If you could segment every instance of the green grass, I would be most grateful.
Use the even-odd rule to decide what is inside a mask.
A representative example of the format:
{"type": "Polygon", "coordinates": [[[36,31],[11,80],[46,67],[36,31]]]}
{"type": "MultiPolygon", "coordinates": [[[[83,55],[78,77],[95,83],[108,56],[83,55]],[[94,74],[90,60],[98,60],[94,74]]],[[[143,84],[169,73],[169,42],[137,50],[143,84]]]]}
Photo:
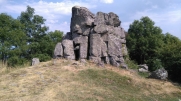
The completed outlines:
{"type": "MultiPolygon", "coordinates": [[[[98,96],[101,98],[103,98],[104,101],[178,101],[178,98],[181,98],[181,94],[176,94],[178,95],[173,94],[165,96],[166,95],[156,95],[152,94],[148,96],[147,96],[142,92],[142,88],[144,88],[144,86],[141,88],[133,85],[133,83],[132,79],[124,76],[122,76],[112,71],[104,69],[102,70],[93,69],[89,69],[87,70],[81,71],[79,74],[81,82],[85,84],[91,88],[97,87],[97,90],[93,93],[93,97],[98,96]],[[99,89],[101,90],[98,90],[99,89]]],[[[96,100],[96,99],[97,98],[93,99],[96,100]]],[[[94,98],[89,98],[92,99],[94,98]]]]}
{"type": "Polygon", "coordinates": [[[124,58],[126,63],[128,66],[128,68],[133,69],[138,69],[139,68],[135,61],[134,61],[128,58],[130,57],[127,56],[124,58]]]}
{"type": "Polygon", "coordinates": [[[149,77],[150,74],[147,72],[138,72],[138,74],[142,77],[146,78],[149,77]]]}

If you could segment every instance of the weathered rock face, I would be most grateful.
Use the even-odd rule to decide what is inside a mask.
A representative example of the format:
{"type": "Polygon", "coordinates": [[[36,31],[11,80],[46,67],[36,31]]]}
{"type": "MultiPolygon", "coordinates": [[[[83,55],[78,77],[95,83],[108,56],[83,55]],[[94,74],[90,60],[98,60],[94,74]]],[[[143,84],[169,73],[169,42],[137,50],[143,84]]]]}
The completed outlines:
{"type": "Polygon", "coordinates": [[[62,43],[63,48],[64,52],[63,54],[64,58],[69,59],[73,59],[71,60],[75,59],[74,49],[72,48],[74,48],[73,43],[73,41],[71,40],[63,40],[62,43]]]}
{"type": "Polygon", "coordinates": [[[168,76],[168,72],[163,68],[161,68],[157,70],[151,73],[152,74],[148,77],[156,79],[166,80],[168,76]]]}
{"type": "Polygon", "coordinates": [[[32,66],[37,65],[40,63],[39,58],[33,58],[32,61],[32,66]]]}
{"type": "Polygon", "coordinates": [[[62,44],[61,43],[57,43],[54,50],[54,57],[57,58],[63,57],[63,51],[62,44]]]}
{"type": "Polygon", "coordinates": [[[121,66],[124,68],[127,68],[127,66],[124,62],[124,61],[123,57],[128,54],[127,53],[125,34],[124,29],[120,26],[121,22],[118,16],[112,12],[108,13],[108,14],[100,12],[99,12],[95,15],[88,10],[88,8],[76,6],[72,8],[72,15],[70,28],[70,32],[67,33],[64,37],[62,43],[62,49],[59,42],[56,47],[54,52],[55,56],[61,56],[65,58],[72,59],[81,60],[88,59],[96,63],[101,64],[105,63],[107,64],[111,64],[118,67],[121,66]]]}

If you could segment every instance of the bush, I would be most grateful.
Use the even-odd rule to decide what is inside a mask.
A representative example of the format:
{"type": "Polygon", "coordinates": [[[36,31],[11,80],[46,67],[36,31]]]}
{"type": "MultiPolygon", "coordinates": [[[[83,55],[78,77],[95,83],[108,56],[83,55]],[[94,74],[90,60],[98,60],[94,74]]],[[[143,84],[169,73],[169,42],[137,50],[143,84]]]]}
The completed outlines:
{"type": "Polygon", "coordinates": [[[151,59],[147,61],[147,63],[149,67],[149,71],[154,71],[158,69],[163,68],[162,63],[160,59],[151,59]]]}
{"type": "Polygon", "coordinates": [[[133,69],[138,69],[139,68],[136,62],[135,61],[130,59],[128,55],[124,57],[125,62],[128,66],[128,68],[133,69]]]}
{"type": "Polygon", "coordinates": [[[14,67],[18,66],[23,65],[28,62],[27,61],[27,60],[23,58],[20,58],[16,56],[9,58],[7,63],[8,65],[8,67],[14,67]]]}
{"type": "Polygon", "coordinates": [[[38,54],[33,57],[39,58],[40,62],[44,62],[50,60],[52,58],[47,54],[38,54]]]}

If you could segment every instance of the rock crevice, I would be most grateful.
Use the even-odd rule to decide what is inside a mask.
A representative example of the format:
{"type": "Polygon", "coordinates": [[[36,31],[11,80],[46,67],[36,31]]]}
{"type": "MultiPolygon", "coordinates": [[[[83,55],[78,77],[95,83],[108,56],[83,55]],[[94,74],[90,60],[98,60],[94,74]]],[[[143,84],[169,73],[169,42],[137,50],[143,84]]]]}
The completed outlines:
{"type": "Polygon", "coordinates": [[[107,14],[102,12],[98,12],[96,15],[89,11],[87,8],[83,7],[74,6],[72,9],[72,15],[71,19],[70,32],[67,33],[63,38],[62,42],[57,44],[54,51],[54,55],[57,59],[57,57],[62,57],[68,59],[84,60],[87,59],[99,64],[103,64],[104,63],[109,64],[109,63],[117,67],[122,66],[127,69],[127,67],[124,61],[124,56],[127,55],[127,50],[126,45],[125,34],[124,30],[121,26],[121,21],[120,21],[118,16],[112,12],[111,12],[107,14]]]}

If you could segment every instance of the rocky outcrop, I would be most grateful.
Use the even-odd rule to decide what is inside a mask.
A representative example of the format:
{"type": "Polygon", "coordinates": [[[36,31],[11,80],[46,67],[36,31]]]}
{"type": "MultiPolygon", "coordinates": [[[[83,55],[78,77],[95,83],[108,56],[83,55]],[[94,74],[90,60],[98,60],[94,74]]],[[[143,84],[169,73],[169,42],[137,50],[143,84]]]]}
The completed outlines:
{"type": "Polygon", "coordinates": [[[121,21],[120,21],[118,16],[112,12],[108,13],[98,12],[96,15],[89,11],[87,8],[83,7],[74,6],[72,9],[72,15],[70,28],[70,32],[67,33],[63,38],[62,45],[62,49],[61,47],[61,43],[57,43],[54,53],[55,57],[59,57],[57,56],[63,57],[69,59],[83,60],[87,59],[99,64],[105,64],[103,63],[109,64],[109,63],[113,65],[118,67],[121,66],[124,68],[128,68],[124,61],[123,57],[128,54],[127,53],[125,34],[124,29],[119,25],[121,25],[121,21]]]}
{"type": "Polygon", "coordinates": [[[163,68],[161,68],[157,70],[151,73],[152,74],[148,77],[156,79],[166,80],[168,77],[168,72],[163,68]]]}

